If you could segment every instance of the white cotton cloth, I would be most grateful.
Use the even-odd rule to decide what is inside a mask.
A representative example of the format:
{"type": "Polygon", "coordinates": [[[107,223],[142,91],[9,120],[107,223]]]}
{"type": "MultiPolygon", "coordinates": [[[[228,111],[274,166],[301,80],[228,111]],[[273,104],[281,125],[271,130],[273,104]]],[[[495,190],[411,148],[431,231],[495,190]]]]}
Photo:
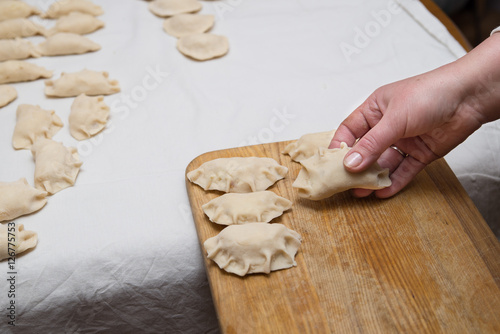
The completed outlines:
{"type": "MultiPolygon", "coordinates": [[[[147,1],[98,0],[106,13],[98,18],[106,22],[106,27],[86,36],[102,46],[98,52],[83,55],[48,57],[27,60],[52,70],[56,79],[64,72],[75,72],[84,69],[109,72],[110,78],[119,80],[122,92],[103,98],[111,110],[107,131],[89,140],[77,141],[69,134],[68,119],[73,98],[50,99],[43,94],[43,80],[14,85],[20,95],[17,100],[0,110],[0,180],[4,182],[26,178],[33,186],[34,164],[30,151],[15,151],[11,145],[17,106],[22,103],[37,104],[44,109],[55,110],[66,126],[53,137],[65,145],[78,147],[83,164],[75,185],[50,197],[47,206],[37,213],[17,219],[26,229],[38,232],[39,242],[35,249],[17,259],[16,308],[18,317],[16,332],[107,332],[213,333],[219,330],[185,187],[184,170],[191,160],[204,152],[246,145],[296,139],[306,133],[325,131],[333,129],[379,86],[428,71],[453,61],[465,54],[442,25],[422,6],[406,3],[403,9],[386,0],[238,0],[204,1],[200,14],[215,14],[215,25],[211,32],[229,37],[230,51],[225,57],[205,62],[192,61],[176,50],[177,39],[162,30],[163,20],[149,12],[147,1]]],[[[498,156],[500,139],[497,123],[490,123],[453,152],[449,163],[462,182],[475,178],[471,194],[476,203],[495,194],[500,163],[493,157],[498,156]],[[478,152],[477,159],[471,160],[471,152],[478,152]]],[[[7,310],[6,284],[0,284],[0,309],[7,310]]],[[[53,1],[25,0],[45,11],[53,1]]],[[[0,326],[0,333],[10,333],[3,314],[0,326]]],[[[31,18],[50,28],[54,21],[31,18]]],[[[0,274],[8,273],[6,261],[0,263],[0,274]]],[[[490,197],[492,210],[498,211],[498,202],[490,197]]],[[[31,42],[40,43],[43,37],[32,37],[31,42]]]]}

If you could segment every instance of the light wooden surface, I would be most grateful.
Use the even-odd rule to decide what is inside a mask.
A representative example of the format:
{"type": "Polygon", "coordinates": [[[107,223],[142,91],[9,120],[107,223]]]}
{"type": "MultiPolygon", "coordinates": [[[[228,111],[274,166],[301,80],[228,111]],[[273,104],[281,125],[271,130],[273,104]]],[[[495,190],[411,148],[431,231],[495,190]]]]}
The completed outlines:
{"type": "MultiPolygon", "coordinates": [[[[286,178],[269,189],[293,201],[292,210],[275,220],[300,233],[303,241],[296,258],[297,267],[274,272],[269,275],[255,274],[242,278],[219,269],[215,263],[207,259],[202,246],[209,281],[222,332],[230,333],[500,333],[500,245],[444,160],[440,160],[427,167],[404,191],[387,201],[374,198],[354,199],[347,193],[338,194],[327,200],[316,202],[298,198],[297,193],[291,186],[301,166],[280,153],[288,142],[282,142],[206,153],[191,162],[186,172],[193,170],[205,162],[220,157],[243,156],[271,157],[290,169],[286,178]]],[[[200,206],[222,193],[207,192],[185,179],[200,243],[220,232],[223,227],[210,222],[200,206]]]]}

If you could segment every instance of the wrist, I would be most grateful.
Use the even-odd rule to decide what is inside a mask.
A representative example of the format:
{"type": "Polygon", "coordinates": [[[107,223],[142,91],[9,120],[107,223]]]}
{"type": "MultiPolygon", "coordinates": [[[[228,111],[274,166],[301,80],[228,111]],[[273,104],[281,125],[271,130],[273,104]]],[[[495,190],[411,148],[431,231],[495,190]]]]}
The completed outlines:
{"type": "Polygon", "coordinates": [[[472,113],[476,114],[478,120],[483,124],[494,120],[499,117],[500,93],[500,59],[497,54],[500,54],[500,33],[495,33],[468,54],[455,62],[463,88],[461,92],[461,105],[472,113]]]}

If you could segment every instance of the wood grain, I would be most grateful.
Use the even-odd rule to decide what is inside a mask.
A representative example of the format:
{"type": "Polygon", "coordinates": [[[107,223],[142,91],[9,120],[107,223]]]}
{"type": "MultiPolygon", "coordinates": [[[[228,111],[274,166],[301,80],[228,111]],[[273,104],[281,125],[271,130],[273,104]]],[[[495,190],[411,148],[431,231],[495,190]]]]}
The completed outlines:
{"type": "MultiPolygon", "coordinates": [[[[302,235],[303,241],[296,258],[297,267],[274,272],[269,275],[255,274],[242,278],[219,269],[215,263],[207,259],[202,245],[209,281],[222,332],[227,333],[493,333],[500,333],[500,245],[444,160],[437,161],[429,166],[403,191],[391,199],[381,200],[375,198],[355,199],[346,192],[318,202],[301,199],[291,185],[301,166],[280,153],[289,142],[281,142],[206,153],[193,160],[186,169],[186,173],[215,158],[238,156],[252,156],[271,157],[289,168],[288,176],[269,189],[293,201],[293,209],[274,221],[284,224],[302,235]]],[[[210,237],[217,235],[224,228],[210,222],[200,207],[222,193],[206,191],[185,179],[200,244],[210,237]]]]}

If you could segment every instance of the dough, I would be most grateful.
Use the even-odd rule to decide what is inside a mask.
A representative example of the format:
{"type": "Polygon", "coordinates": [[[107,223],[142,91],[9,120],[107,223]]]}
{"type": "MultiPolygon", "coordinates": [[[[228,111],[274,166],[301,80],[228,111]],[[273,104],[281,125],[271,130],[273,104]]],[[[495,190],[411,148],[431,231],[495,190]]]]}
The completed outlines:
{"type": "Polygon", "coordinates": [[[160,17],[167,17],[176,15],[184,13],[192,13],[200,11],[202,9],[202,5],[199,1],[195,0],[155,0],[150,2],[148,6],[150,11],[154,14],[160,17]]]}
{"type": "Polygon", "coordinates": [[[28,17],[32,15],[39,15],[41,12],[36,8],[27,4],[21,1],[10,0],[12,1],[0,1],[0,21],[2,21],[17,18],[24,18],[28,17]]]}
{"type": "Polygon", "coordinates": [[[82,163],[79,158],[76,148],[70,147],[65,147],[62,143],[56,142],[50,139],[40,138],[35,143],[31,149],[35,162],[35,188],[47,191],[51,195],[74,184],[82,163]]]}
{"type": "Polygon", "coordinates": [[[109,115],[110,109],[104,102],[104,96],[90,97],[84,94],[80,94],[74,101],[71,107],[71,112],[69,116],[69,123],[71,135],[78,140],[82,140],[87,139],[98,133],[105,128],[109,115]]]}
{"type": "Polygon", "coordinates": [[[0,224],[0,261],[12,257],[13,255],[17,256],[22,253],[29,249],[34,248],[37,244],[38,238],[36,233],[32,231],[26,231],[23,224],[16,224],[14,232],[11,230],[11,226],[8,224],[0,224]],[[13,235],[8,233],[13,233],[15,241],[13,246],[8,244],[8,240],[13,235]],[[11,249],[14,248],[15,254],[9,254],[9,245],[11,249]]]}
{"type": "Polygon", "coordinates": [[[91,15],[78,12],[72,12],[67,15],[60,17],[56,22],[55,26],[49,30],[48,34],[53,35],[59,32],[64,32],[78,34],[82,35],[90,33],[95,31],[105,26],[104,22],[91,15]]]}
{"type": "Polygon", "coordinates": [[[30,149],[34,142],[39,138],[52,138],[63,126],[61,119],[56,115],[54,110],[44,110],[37,106],[25,104],[20,104],[17,109],[16,116],[17,122],[14,131],[12,142],[15,149],[30,149]]]}
{"type": "Polygon", "coordinates": [[[203,33],[207,31],[213,27],[215,19],[213,15],[184,14],[180,14],[164,20],[163,27],[165,31],[170,35],[178,38],[192,34],[199,33],[203,33]]]}
{"type": "Polygon", "coordinates": [[[47,202],[46,198],[47,194],[46,192],[34,188],[30,186],[25,178],[19,180],[14,182],[0,182],[0,221],[12,220],[20,216],[32,213],[41,209],[47,202]]]}
{"type": "Polygon", "coordinates": [[[388,169],[383,169],[376,163],[367,170],[360,173],[351,173],[345,170],[343,162],[344,157],[350,149],[345,143],[341,143],[341,148],[333,149],[328,149],[320,148],[318,152],[308,159],[301,161],[302,167],[296,180],[291,186],[298,189],[300,197],[316,200],[327,198],[335,194],[352,188],[377,189],[381,189],[390,186],[391,182],[388,169]]]}
{"type": "Polygon", "coordinates": [[[320,147],[327,149],[335,133],[335,130],[331,130],[333,131],[308,134],[303,135],[300,139],[290,144],[284,149],[283,153],[289,155],[294,161],[299,162],[306,159],[311,157],[317,152],[320,147]]]}
{"type": "Polygon", "coordinates": [[[262,222],[267,223],[283,214],[283,212],[291,208],[292,202],[285,198],[281,197],[270,191],[262,191],[250,193],[228,193],[214,199],[202,206],[202,209],[212,222],[223,225],[244,224],[254,222],[262,222]]]}
{"type": "Polygon", "coordinates": [[[268,274],[272,271],[289,268],[297,265],[294,259],[301,242],[301,236],[296,232],[280,224],[254,223],[250,223],[242,225],[235,225],[229,226],[222,230],[217,236],[210,238],[205,241],[204,246],[208,254],[207,257],[217,263],[218,266],[228,272],[242,276],[253,273],[264,273],[268,274]]]}
{"type": "Polygon", "coordinates": [[[25,61],[13,60],[2,62],[0,64],[0,84],[9,83],[28,81],[33,81],[42,78],[50,78],[52,75],[52,71],[47,70],[40,66],[25,61]]]}
{"type": "Polygon", "coordinates": [[[185,55],[194,59],[203,61],[223,56],[229,51],[229,44],[226,37],[207,33],[203,33],[201,34],[194,34],[181,37],[177,43],[178,50],[185,55]]]}
{"type": "Polygon", "coordinates": [[[52,19],[67,15],[72,12],[78,12],[96,16],[102,15],[104,12],[101,6],[97,5],[90,1],[86,0],[61,0],[52,4],[47,11],[44,16],[46,18],[50,18],[52,19]]]}
{"type": "Polygon", "coordinates": [[[0,21],[0,39],[11,39],[21,37],[28,37],[38,35],[46,35],[46,29],[40,25],[37,24],[25,18],[16,18],[3,21],[0,21]]]}
{"type": "Polygon", "coordinates": [[[77,34],[61,32],[56,34],[49,37],[43,42],[36,47],[43,56],[56,56],[61,55],[82,54],[99,50],[101,49],[101,46],[87,38],[77,34]]]}
{"type": "Polygon", "coordinates": [[[62,73],[60,78],[56,80],[49,80],[45,81],[45,95],[52,97],[66,97],[77,96],[81,94],[92,95],[108,95],[116,93],[120,91],[120,89],[118,81],[108,79],[109,74],[106,72],[100,72],[88,70],[81,70],[83,71],[72,73],[62,73]]]}
{"type": "Polygon", "coordinates": [[[231,158],[221,158],[206,162],[197,169],[192,171],[187,174],[188,179],[192,182],[197,184],[205,190],[217,190],[227,192],[235,192],[239,193],[261,191],[265,190],[279,180],[283,178],[289,169],[280,165],[273,159],[269,158],[251,157],[233,157],[231,158]]]}
{"type": "Polygon", "coordinates": [[[25,39],[18,38],[16,39],[12,39],[0,40],[0,61],[25,59],[32,57],[40,57],[41,55],[35,48],[35,46],[29,41],[25,39]]]}
{"type": "Polygon", "coordinates": [[[0,108],[1,108],[7,105],[13,101],[17,98],[17,92],[15,88],[11,86],[7,85],[0,85],[0,108]]]}

